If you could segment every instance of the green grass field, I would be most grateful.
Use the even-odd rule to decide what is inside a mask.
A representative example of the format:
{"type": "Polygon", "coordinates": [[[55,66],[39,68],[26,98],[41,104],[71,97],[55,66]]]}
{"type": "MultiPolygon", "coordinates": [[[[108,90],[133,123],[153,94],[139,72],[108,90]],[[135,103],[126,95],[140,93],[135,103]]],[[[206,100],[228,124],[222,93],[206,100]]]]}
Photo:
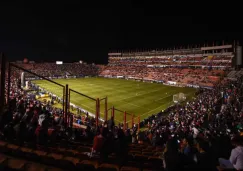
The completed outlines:
{"type": "MultiPolygon", "coordinates": [[[[185,88],[166,86],[161,84],[153,83],[148,83],[140,82],[132,80],[116,79],[100,78],[80,78],[76,79],[57,79],[53,81],[64,85],[68,84],[70,88],[81,93],[89,96],[95,98],[100,98],[108,97],[108,108],[114,107],[122,111],[125,111],[136,116],[140,115],[141,120],[149,116],[167,108],[168,107],[173,104],[173,95],[181,92],[186,94],[188,101],[193,97],[196,90],[192,88],[185,88]]],[[[83,108],[90,112],[95,114],[95,102],[87,98],[72,92],[70,96],[70,101],[74,104],[83,108]]],[[[41,87],[57,95],[58,96],[62,97],[63,93],[63,89],[59,86],[47,81],[43,80],[35,80],[34,82],[41,87]]],[[[116,122],[124,122],[123,113],[116,111],[115,114],[115,118],[116,122]]],[[[103,117],[104,111],[104,101],[101,101],[101,117],[103,117]]],[[[127,121],[131,123],[131,116],[127,115],[127,121]]],[[[110,117],[110,110],[107,116],[110,117]]]]}

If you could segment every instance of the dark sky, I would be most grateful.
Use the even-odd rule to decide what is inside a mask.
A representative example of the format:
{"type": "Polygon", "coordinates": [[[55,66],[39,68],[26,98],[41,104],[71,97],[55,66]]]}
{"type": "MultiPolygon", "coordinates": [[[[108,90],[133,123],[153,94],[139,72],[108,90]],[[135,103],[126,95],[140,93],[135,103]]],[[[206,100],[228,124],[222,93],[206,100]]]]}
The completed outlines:
{"type": "Polygon", "coordinates": [[[230,11],[235,7],[231,7],[227,4],[227,9],[220,6],[212,6],[207,4],[204,8],[199,1],[192,7],[186,4],[174,4],[156,3],[140,1],[123,1],[97,1],[99,2],[91,1],[87,4],[81,3],[83,1],[66,1],[53,4],[34,1],[31,3],[25,4],[21,3],[1,4],[0,15],[0,51],[4,52],[10,60],[21,60],[26,56],[29,60],[44,61],[51,61],[62,60],[67,62],[83,60],[89,63],[106,63],[108,50],[119,50],[161,48],[171,48],[191,44],[202,44],[205,42],[221,41],[222,40],[228,41],[236,39],[241,41],[243,36],[241,15],[235,13],[236,10],[230,11]]]}

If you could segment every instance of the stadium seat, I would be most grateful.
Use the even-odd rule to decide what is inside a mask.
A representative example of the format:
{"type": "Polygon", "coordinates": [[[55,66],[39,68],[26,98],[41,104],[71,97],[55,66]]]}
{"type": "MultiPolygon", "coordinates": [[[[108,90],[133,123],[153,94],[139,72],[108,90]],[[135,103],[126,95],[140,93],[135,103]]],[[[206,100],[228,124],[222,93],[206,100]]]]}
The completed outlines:
{"type": "Polygon", "coordinates": [[[145,171],[164,171],[164,168],[157,169],[155,168],[146,168],[142,170],[145,171]]]}
{"type": "Polygon", "coordinates": [[[152,162],[156,164],[159,163],[159,164],[162,163],[162,159],[158,157],[154,156],[151,157],[150,158],[149,156],[148,161],[152,162]]]}
{"type": "Polygon", "coordinates": [[[123,166],[122,166],[120,170],[121,171],[140,171],[140,169],[135,167],[123,166]]]}
{"type": "Polygon", "coordinates": [[[155,154],[152,152],[143,152],[141,153],[145,156],[153,156],[155,154]]]}
{"type": "Polygon", "coordinates": [[[76,165],[80,160],[78,158],[70,157],[64,157],[63,159],[59,159],[58,161],[60,165],[61,168],[70,170],[74,170],[76,169],[76,165]]]}
{"type": "Polygon", "coordinates": [[[33,159],[36,161],[42,160],[47,154],[48,153],[43,151],[37,150],[33,150],[31,156],[32,154],[33,159]]]}
{"type": "Polygon", "coordinates": [[[156,151],[155,156],[162,156],[163,154],[163,152],[157,152],[156,151]]]}
{"type": "Polygon", "coordinates": [[[45,156],[42,156],[42,160],[44,164],[52,165],[55,166],[59,166],[59,161],[57,161],[63,158],[63,156],[62,155],[54,153],[51,153],[45,156]]]}
{"type": "Polygon", "coordinates": [[[141,168],[141,163],[134,161],[128,161],[122,166],[129,167],[141,168]]]}
{"type": "Polygon", "coordinates": [[[149,157],[148,160],[145,161],[144,166],[146,168],[161,169],[163,166],[163,162],[161,158],[152,156],[153,157],[149,157]]]}
{"type": "Polygon", "coordinates": [[[57,148],[51,147],[47,150],[53,153],[61,153],[62,149],[61,151],[62,148],[57,148]]]}
{"type": "Polygon", "coordinates": [[[77,150],[80,152],[90,152],[91,150],[91,148],[90,147],[80,146],[79,146],[77,150]]]}
{"type": "Polygon", "coordinates": [[[99,171],[119,171],[119,166],[117,165],[104,163],[100,165],[97,169],[99,171]]]}
{"type": "Polygon", "coordinates": [[[80,163],[80,159],[79,158],[71,157],[64,157],[63,160],[66,160],[71,161],[75,166],[79,161],[80,163]]]}
{"type": "Polygon", "coordinates": [[[142,167],[145,169],[148,169],[157,168],[153,166],[153,164],[147,161],[144,162],[142,167]]]}
{"type": "Polygon", "coordinates": [[[84,170],[95,171],[98,167],[98,162],[96,161],[86,160],[84,160],[76,164],[77,171],[78,170],[84,170]]]}
{"type": "Polygon", "coordinates": [[[65,171],[63,169],[51,167],[49,167],[45,170],[48,171],[65,171]]]}
{"type": "Polygon", "coordinates": [[[151,146],[145,147],[147,150],[151,150],[151,151],[155,150],[155,147],[151,146]]]}
{"type": "Polygon", "coordinates": [[[69,160],[61,159],[56,161],[58,162],[56,163],[60,163],[58,165],[58,167],[65,169],[71,170],[75,170],[76,167],[75,166],[73,162],[69,160]]]}
{"type": "Polygon", "coordinates": [[[16,145],[12,144],[7,144],[6,149],[7,149],[7,153],[14,155],[17,155],[17,152],[20,147],[16,145]]]}
{"type": "Polygon", "coordinates": [[[24,167],[27,162],[27,161],[19,159],[10,158],[10,160],[9,158],[6,162],[7,169],[8,168],[12,170],[24,170],[24,167]]]}
{"type": "Polygon", "coordinates": [[[27,165],[25,168],[25,171],[46,171],[46,166],[44,165],[32,163],[28,164],[27,165]]]}
{"type": "Polygon", "coordinates": [[[21,147],[22,148],[18,148],[20,149],[16,152],[18,157],[24,157],[29,159],[33,159],[34,155],[33,154],[33,150],[29,148],[21,147]]]}
{"type": "Polygon", "coordinates": [[[151,152],[151,150],[149,149],[142,149],[142,152],[151,152]]]}
{"type": "Polygon", "coordinates": [[[47,152],[38,150],[34,150],[33,152],[39,156],[46,156],[47,154],[47,152]]]}
{"type": "Polygon", "coordinates": [[[4,141],[0,141],[0,152],[4,152],[2,153],[6,152],[6,147],[8,143],[4,141]]]}
{"type": "Polygon", "coordinates": [[[2,154],[0,154],[0,163],[3,163],[7,158],[8,157],[2,154]]]}
{"type": "Polygon", "coordinates": [[[69,150],[71,149],[67,150],[63,153],[66,157],[67,156],[75,157],[78,152],[75,150],[69,150]]]}
{"type": "MultiPolygon", "coordinates": [[[[224,168],[220,166],[217,166],[217,170],[220,171],[236,171],[236,169],[230,169],[224,168]]],[[[241,171],[240,169],[239,171],[241,171]]]]}
{"type": "Polygon", "coordinates": [[[127,162],[128,161],[132,161],[134,159],[134,155],[132,153],[128,153],[126,157],[127,162]]]}
{"type": "Polygon", "coordinates": [[[85,160],[90,158],[86,155],[82,153],[77,153],[76,152],[75,157],[80,159],[81,160],[85,160]]]}
{"type": "Polygon", "coordinates": [[[4,163],[7,161],[7,157],[4,155],[0,154],[0,170],[3,170],[4,166],[4,163]]]}
{"type": "Polygon", "coordinates": [[[134,154],[134,161],[136,161],[142,163],[148,159],[148,157],[140,154],[136,154],[135,156],[134,154]]]}
{"type": "Polygon", "coordinates": [[[139,151],[130,151],[128,152],[134,155],[139,155],[143,154],[139,151]]]}

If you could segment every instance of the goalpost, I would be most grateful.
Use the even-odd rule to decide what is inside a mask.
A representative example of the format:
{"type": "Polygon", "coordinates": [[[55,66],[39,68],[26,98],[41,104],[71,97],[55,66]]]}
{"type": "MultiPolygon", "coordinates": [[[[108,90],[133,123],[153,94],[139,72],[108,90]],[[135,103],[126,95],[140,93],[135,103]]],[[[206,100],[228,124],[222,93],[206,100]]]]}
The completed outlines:
{"type": "Polygon", "coordinates": [[[175,94],[174,93],[173,98],[174,103],[178,103],[182,102],[186,100],[186,95],[183,93],[177,93],[179,94],[175,94]]]}

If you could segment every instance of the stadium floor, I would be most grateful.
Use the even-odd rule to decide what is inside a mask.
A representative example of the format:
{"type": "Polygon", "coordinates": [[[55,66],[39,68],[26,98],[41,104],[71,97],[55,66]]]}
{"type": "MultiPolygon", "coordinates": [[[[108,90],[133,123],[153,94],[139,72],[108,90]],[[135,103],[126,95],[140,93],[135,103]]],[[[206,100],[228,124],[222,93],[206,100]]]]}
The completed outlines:
{"type": "MultiPolygon", "coordinates": [[[[195,95],[196,89],[192,88],[184,88],[168,86],[156,83],[148,83],[140,82],[132,80],[116,79],[104,78],[79,78],[77,79],[58,79],[52,80],[58,83],[64,85],[68,84],[70,88],[76,91],[94,98],[99,98],[101,99],[107,96],[108,98],[108,109],[113,106],[121,111],[125,111],[130,114],[134,114],[135,117],[139,115],[141,116],[141,120],[151,115],[159,112],[165,109],[173,104],[173,95],[181,92],[186,94],[188,101],[195,95]]],[[[75,93],[71,91],[70,99],[71,103],[81,107],[94,114],[96,102],[85,97],[75,93]]],[[[62,97],[63,93],[63,89],[59,86],[45,80],[35,80],[34,82],[41,87],[50,92],[58,96],[62,97]]],[[[115,114],[115,118],[116,122],[123,122],[124,118],[124,113],[116,111],[115,114]]],[[[103,100],[100,107],[101,111],[101,117],[103,117],[104,111],[104,100],[103,100]]],[[[131,124],[131,116],[127,114],[127,121],[131,124]]],[[[110,112],[109,110],[108,117],[110,117],[110,112]]],[[[135,118],[135,123],[138,120],[135,118]]]]}

